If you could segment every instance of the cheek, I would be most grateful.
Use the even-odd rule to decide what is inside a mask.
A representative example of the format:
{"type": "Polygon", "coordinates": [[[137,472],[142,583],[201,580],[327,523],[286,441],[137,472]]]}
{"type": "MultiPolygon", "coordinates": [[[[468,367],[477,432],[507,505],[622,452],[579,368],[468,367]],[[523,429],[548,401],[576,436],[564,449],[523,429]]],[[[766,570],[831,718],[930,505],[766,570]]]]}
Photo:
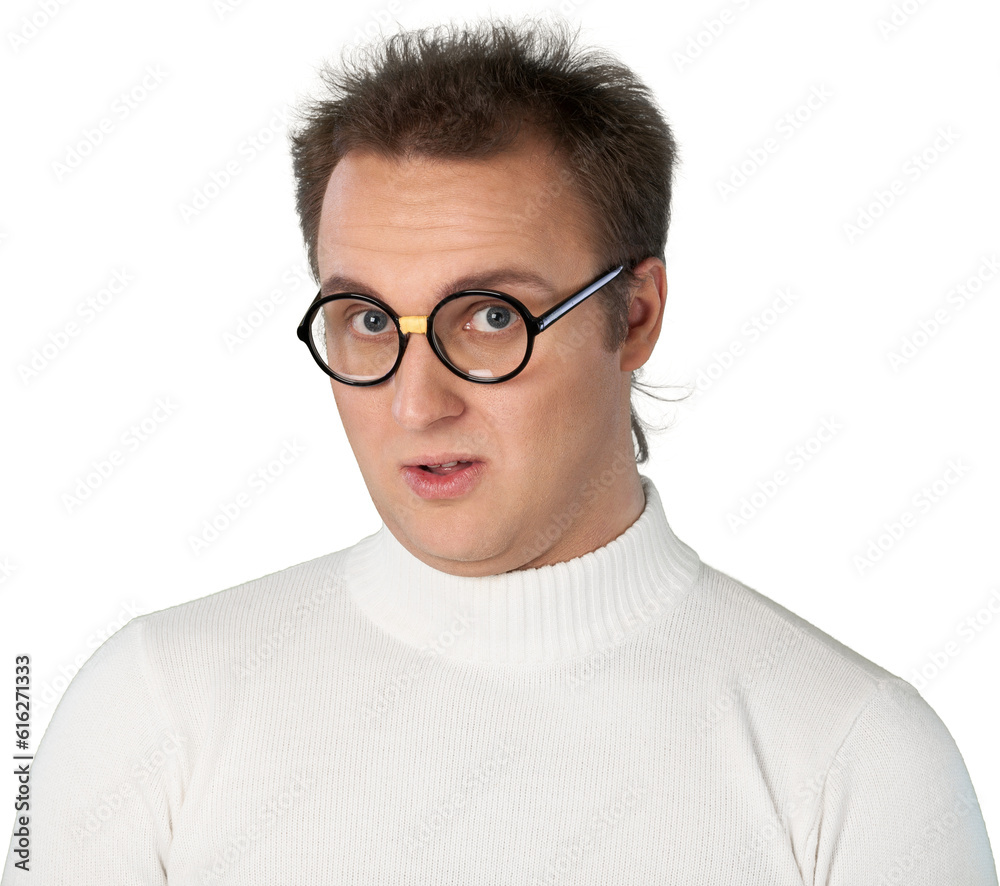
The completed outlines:
{"type": "Polygon", "coordinates": [[[518,385],[514,385],[494,401],[495,430],[511,460],[527,465],[546,464],[545,471],[552,470],[552,464],[539,462],[539,454],[561,454],[560,462],[570,465],[575,461],[588,459],[588,451],[606,434],[618,410],[614,400],[615,390],[608,377],[608,354],[590,354],[589,349],[581,348],[573,352],[579,360],[567,361],[552,353],[539,360],[536,369],[518,385]]]}
{"type": "Polygon", "coordinates": [[[601,348],[581,355],[581,361],[565,380],[557,412],[561,425],[561,435],[576,447],[575,461],[579,465],[589,464],[595,459],[603,459],[609,446],[613,446],[620,433],[623,409],[627,411],[627,393],[623,393],[622,376],[616,355],[610,354],[601,348]]]}
{"type": "MultiPolygon", "coordinates": [[[[383,434],[380,424],[381,411],[370,393],[365,397],[365,391],[349,389],[335,381],[331,381],[336,406],[344,429],[357,461],[361,464],[366,463],[366,457],[377,451],[377,447],[372,446],[371,441],[376,440],[383,434]]],[[[388,404],[384,411],[390,416],[388,404]]]]}

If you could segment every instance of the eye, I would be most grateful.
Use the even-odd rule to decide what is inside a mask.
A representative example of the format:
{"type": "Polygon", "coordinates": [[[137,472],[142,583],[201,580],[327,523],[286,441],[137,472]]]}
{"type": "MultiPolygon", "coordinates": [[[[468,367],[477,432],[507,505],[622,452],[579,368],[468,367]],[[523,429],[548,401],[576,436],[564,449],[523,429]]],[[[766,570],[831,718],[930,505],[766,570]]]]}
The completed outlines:
{"type": "Polygon", "coordinates": [[[509,328],[516,323],[519,318],[513,308],[502,303],[495,303],[486,306],[476,311],[469,322],[468,327],[480,332],[501,331],[509,328]]]}
{"type": "Polygon", "coordinates": [[[354,331],[362,335],[376,335],[385,331],[387,327],[392,325],[390,318],[385,312],[373,307],[371,307],[354,314],[350,319],[350,323],[354,331]]]}

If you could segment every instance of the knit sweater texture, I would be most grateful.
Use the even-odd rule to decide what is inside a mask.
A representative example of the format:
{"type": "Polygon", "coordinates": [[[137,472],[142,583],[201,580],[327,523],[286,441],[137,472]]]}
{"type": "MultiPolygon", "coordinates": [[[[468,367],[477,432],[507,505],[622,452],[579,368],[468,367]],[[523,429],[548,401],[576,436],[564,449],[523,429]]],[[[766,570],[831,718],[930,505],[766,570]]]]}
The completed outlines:
{"type": "Polygon", "coordinates": [[[31,765],[30,872],[18,868],[14,834],[1,886],[195,886],[201,884],[328,886],[509,886],[698,886],[702,884],[980,886],[998,883],[988,838],[966,767],[950,733],[915,689],[767,598],[705,564],[671,532],[655,485],[643,476],[646,506],[638,520],[610,544],[570,561],[482,578],[441,573],[410,554],[385,527],[351,547],[209,596],[135,618],[103,644],[78,672],[60,702],[31,765]]]}

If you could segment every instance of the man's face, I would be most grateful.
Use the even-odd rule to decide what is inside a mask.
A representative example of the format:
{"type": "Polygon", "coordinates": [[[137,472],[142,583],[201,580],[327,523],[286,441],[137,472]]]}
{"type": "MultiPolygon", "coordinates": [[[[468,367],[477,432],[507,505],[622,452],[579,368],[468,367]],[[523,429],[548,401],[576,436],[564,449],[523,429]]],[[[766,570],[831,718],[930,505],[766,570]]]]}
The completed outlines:
{"type": "MultiPolygon", "coordinates": [[[[476,384],[456,376],[437,359],[424,335],[412,334],[395,376],[368,388],[330,381],[345,431],[376,509],[393,535],[415,556],[439,570],[460,575],[487,575],[569,559],[597,548],[621,532],[614,520],[636,495],[625,479],[637,482],[629,423],[629,374],[602,344],[606,319],[596,294],[536,337],[530,361],[516,377],[498,384],[476,384]],[[457,459],[473,462],[448,476],[435,477],[419,465],[457,459]]],[[[400,315],[429,315],[439,299],[460,289],[489,288],[513,295],[536,317],[607,270],[600,266],[592,242],[588,216],[550,152],[537,142],[527,142],[491,160],[390,159],[352,151],[336,166],[326,189],[319,230],[317,259],[323,282],[333,275],[353,282],[347,289],[380,298],[400,315]]],[[[344,282],[323,292],[345,291],[344,282]]]]}

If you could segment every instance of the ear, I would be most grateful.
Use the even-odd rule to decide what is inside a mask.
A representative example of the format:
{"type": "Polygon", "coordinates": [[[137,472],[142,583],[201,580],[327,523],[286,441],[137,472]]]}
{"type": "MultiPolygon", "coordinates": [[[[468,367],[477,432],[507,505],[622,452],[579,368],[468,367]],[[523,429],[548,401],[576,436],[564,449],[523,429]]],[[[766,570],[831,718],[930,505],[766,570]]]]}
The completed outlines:
{"type": "Polygon", "coordinates": [[[623,372],[630,372],[644,365],[651,355],[660,333],[667,294],[666,267],[660,259],[650,257],[645,259],[635,267],[633,274],[639,280],[632,294],[628,315],[628,331],[620,355],[620,367],[623,372]]]}

